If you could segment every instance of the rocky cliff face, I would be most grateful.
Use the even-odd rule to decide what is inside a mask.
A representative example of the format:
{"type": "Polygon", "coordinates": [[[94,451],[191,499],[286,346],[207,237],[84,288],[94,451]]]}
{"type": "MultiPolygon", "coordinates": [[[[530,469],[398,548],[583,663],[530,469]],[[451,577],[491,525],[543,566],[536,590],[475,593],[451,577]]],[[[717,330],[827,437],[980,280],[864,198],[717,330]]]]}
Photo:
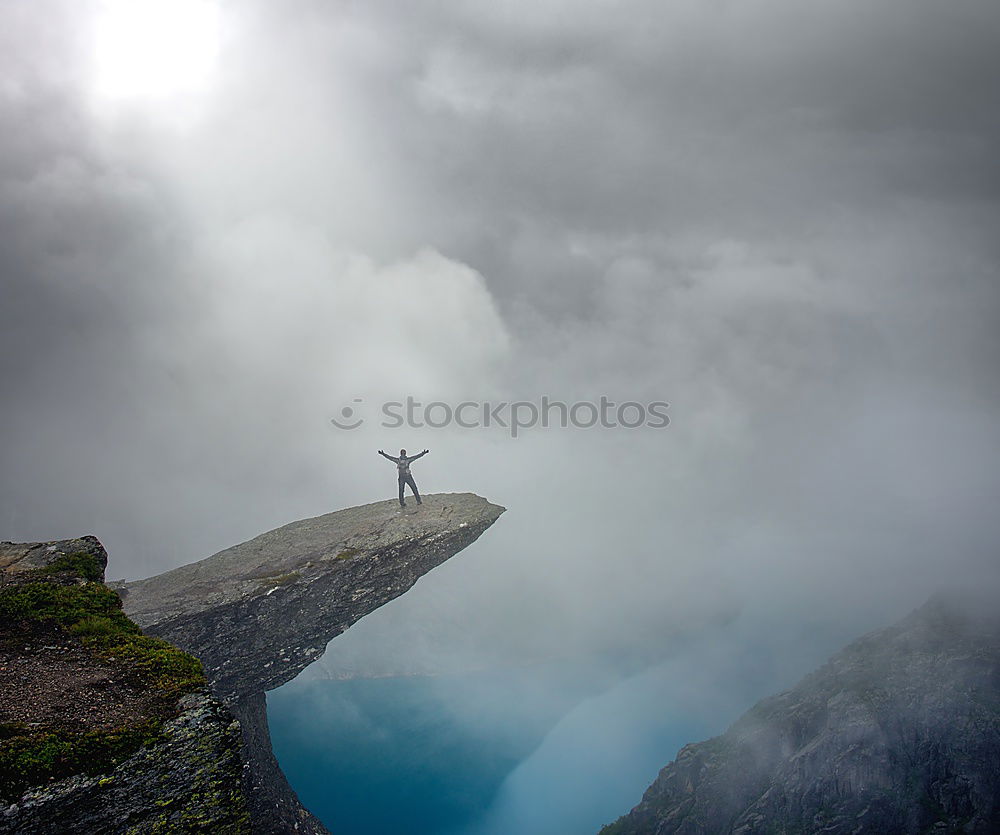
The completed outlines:
{"type": "Polygon", "coordinates": [[[120,588],[126,613],[150,634],[159,635],[201,659],[214,691],[229,701],[270,690],[290,680],[324,652],[328,642],[360,618],[405,592],[418,578],[474,542],[505,510],[471,493],[424,496],[423,505],[401,510],[395,501],[378,502],[288,524],[200,561],[120,588]]]}
{"type": "Polygon", "coordinates": [[[117,596],[102,583],[108,555],[94,537],[44,543],[0,543],[0,833],[98,833],[209,832],[227,835],[250,833],[326,833],[324,827],[300,805],[271,753],[264,692],[286,682],[323,653],[327,642],[360,618],[407,590],[423,575],[476,540],[505,510],[471,493],[425,496],[424,504],[402,511],[390,500],[292,523],[191,565],[137,583],[115,584],[117,596]]]}
{"type": "Polygon", "coordinates": [[[210,686],[241,721],[245,778],[254,832],[325,833],[324,827],[299,804],[272,755],[266,717],[264,692],[287,682],[323,653],[328,642],[362,617],[408,590],[418,578],[474,542],[505,510],[473,494],[442,494],[426,496],[422,505],[401,510],[395,501],[379,502],[289,524],[193,564],[148,579],[119,586],[126,613],[144,629],[197,656],[203,662],[210,686]]]}
{"type": "Polygon", "coordinates": [[[1000,615],[995,606],[964,598],[937,597],[893,627],[867,635],[846,648],[792,690],[760,702],[721,737],[682,748],[675,761],[664,768],[633,811],[601,831],[603,835],[638,835],[642,833],[827,833],[848,835],[938,832],[1000,833],[1000,615]]]}
{"type": "Polygon", "coordinates": [[[240,729],[231,712],[205,689],[205,680],[197,660],[144,635],[121,613],[119,598],[101,583],[108,555],[95,537],[42,543],[0,543],[0,834],[210,832],[234,835],[251,832],[243,791],[240,729]]]}
{"type": "Polygon", "coordinates": [[[22,835],[93,835],[97,833],[127,833],[131,835],[165,832],[184,833],[209,832],[221,835],[248,835],[252,832],[241,783],[240,730],[231,713],[215,698],[204,692],[181,697],[178,716],[165,724],[158,742],[143,746],[136,753],[105,773],[91,776],[81,774],[26,792],[19,801],[0,813],[0,831],[22,835]]]}

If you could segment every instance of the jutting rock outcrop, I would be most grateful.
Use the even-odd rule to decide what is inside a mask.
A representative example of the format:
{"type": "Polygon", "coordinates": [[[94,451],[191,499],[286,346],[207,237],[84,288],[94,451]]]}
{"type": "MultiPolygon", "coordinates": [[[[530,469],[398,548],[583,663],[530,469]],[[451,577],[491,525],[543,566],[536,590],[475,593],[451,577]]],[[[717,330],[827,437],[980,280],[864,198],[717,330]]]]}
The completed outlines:
{"type": "Polygon", "coordinates": [[[720,737],[683,747],[675,761],[664,768],[633,810],[602,830],[602,835],[635,835],[822,832],[831,835],[906,835],[913,833],[1000,833],[1000,612],[995,603],[966,595],[939,595],[896,625],[867,635],[847,647],[793,689],[760,702],[720,737]]]}
{"type": "Polygon", "coordinates": [[[96,833],[208,832],[233,835],[248,833],[326,833],[325,827],[300,805],[273,756],[267,724],[265,691],[290,680],[324,652],[327,642],[365,615],[409,589],[419,577],[473,543],[505,510],[471,493],[426,496],[423,505],[401,510],[395,501],[374,503],[288,524],[201,561],[143,581],[104,585],[107,553],[94,536],[44,543],[0,543],[0,833],[96,833]]]}
{"type": "Polygon", "coordinates": [[[158,635],[201,659],[214,692],[229,700],[267,691],[289,681],[325,651],[326,644],[356,621],[409,589],[418,578],[475,541],[505,510],[473,494],[445,494],[425,496],[423,505],[400,509],[396,501],[382,501],[287,524],[201,561],[119,587],[126,613],[149,634],[158,635]]]}
{"type": "Polygon", "coordinates": [[[150,635],[159,636],[202,660],[211,689],[238,717],[242,727],[245,782],[254,832],[326,833],[326,829],[298,803],[271,752],[264,692],[287,682],[323,653],[328,642],[362,617],[407,591],[419,577],[472,544],[505,510],[471,493],[431,495],[403,510],[392,500],[351,508],[283,526],[203,560],[145,580],[118,585],[126,613],[150,635]]]}

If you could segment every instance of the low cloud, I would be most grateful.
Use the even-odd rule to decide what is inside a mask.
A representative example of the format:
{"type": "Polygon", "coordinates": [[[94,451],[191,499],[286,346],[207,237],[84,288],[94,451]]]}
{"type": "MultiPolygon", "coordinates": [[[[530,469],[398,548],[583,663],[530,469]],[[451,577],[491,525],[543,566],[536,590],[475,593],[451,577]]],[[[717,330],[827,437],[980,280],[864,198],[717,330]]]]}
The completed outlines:
{"type": "Polygon", "coordinates": [[[395,482],[377,448],[431,448],[413,471],[423,492],[475,490],[510,511],[470,550],[340,637],[315,671],[435,671],[583,656],[624,675],[673,651],[663,636],[702,630],[739,613],[764,613],[807,635],[840,635],[888,622],[956,575],[996,584],[998,298],[996,61],[1000,19],[992,3],[789,4],[537,4],[517,11],[475,2],[421,8],[388,1],[352,6],[299,1],[221,6],[223,41],[210,86],[184,97],[100,102],[90,85],[95,3],[5,4],[0,67],[0,254],[5,320],[0,339],[4,394],[0,523],[8,540],[97,534],[111,551],[111,576],[142,577],[199,558],[287,521],[392,496],[395,482]],[[357,399],[370,403],[416,399],[669,401],[671,425],[663,431],[544,430],[523,435],[449,429],[338,431],[329,420],[357,399]]]}

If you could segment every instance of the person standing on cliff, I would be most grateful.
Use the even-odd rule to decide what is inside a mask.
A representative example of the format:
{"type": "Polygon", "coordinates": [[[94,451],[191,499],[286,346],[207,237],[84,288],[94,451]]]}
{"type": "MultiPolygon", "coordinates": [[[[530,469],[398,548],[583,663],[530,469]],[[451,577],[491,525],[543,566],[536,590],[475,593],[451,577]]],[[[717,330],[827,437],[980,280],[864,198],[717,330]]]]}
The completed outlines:
{"type": "Polygon", "coordinates": [[[430,450],[426,449],[413,456],[407,456],[405,449],[401,449],[399,457],[391,456],[378,449],[378,454],[397,464],[398,478],[398,494],[400,506],[405,508],[404,489],[408,483],[412,491],[418,505],[423,504],[419,492],[409,468],[410,463],[427,454],[430,450]]]}

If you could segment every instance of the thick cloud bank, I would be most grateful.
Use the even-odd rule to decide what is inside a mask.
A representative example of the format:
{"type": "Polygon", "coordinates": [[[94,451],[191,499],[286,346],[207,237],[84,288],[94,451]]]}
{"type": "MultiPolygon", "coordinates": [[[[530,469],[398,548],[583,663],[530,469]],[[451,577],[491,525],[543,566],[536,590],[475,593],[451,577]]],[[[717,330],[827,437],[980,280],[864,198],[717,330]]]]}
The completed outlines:
{"type": "Polygon", "coordinates": [[[17,541],[96,533],[112,553],[111,575],[144,576],[202,556],[286,521],[392,495],[395,477],[375,449],[432,449],[413,470],[423,491],[474,490],[511,508],[495,536],[344,636],[328,657],[329,669],[435,669],[597,653],[616,659],[657,654],[667,633],[752,608],[795,624],[883,624],[947,581],[996,582],[998,195],[1000,13],[992,2],[650,3],[315,3],[180,3],[186,26],[158,29],[174,48],[143,49],[148,34],[113,3],[0,2],[0,279],[3,293],[0,535],[17,541]],[[543,395],[562,400],[669,401],[667,429],[532,429],[514,441],[505,431],[379,427],[382,401],[536,400],[543,395]],[[367,419],[356,431],[330,424],[346,407],[367,419]]]}

